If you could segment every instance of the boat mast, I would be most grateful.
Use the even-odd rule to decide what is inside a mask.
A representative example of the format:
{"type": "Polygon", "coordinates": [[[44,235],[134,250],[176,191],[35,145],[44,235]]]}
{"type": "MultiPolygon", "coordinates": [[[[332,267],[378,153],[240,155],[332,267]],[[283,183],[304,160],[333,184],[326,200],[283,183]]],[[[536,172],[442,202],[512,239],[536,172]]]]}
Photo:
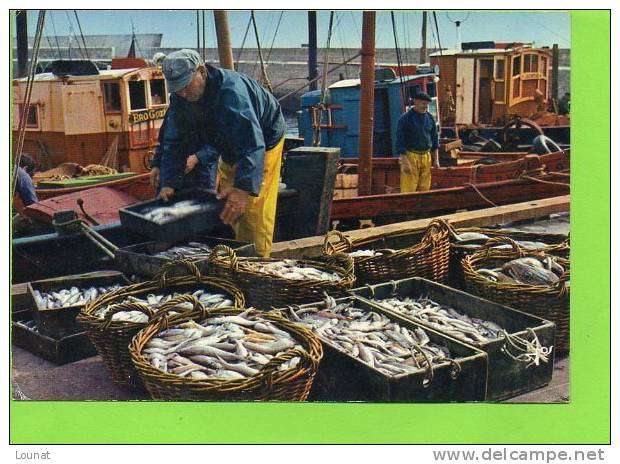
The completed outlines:
{"type": "Polygon", "coordinates": [[[233,55],[230,38],[230,33],[228,24],[227,11],[225,10],[214,10],[214,17],[216,33],[218,44],[218,52],[220,67],[228,69],[234,70],[234,64],[233,55]]]}
{"type": "Polygon", "coordinates": [[[17,77],[26,77],[28,69],[28,42],[27,19],[27,10],[19,10],[16,14],[16,24],[17,46],[17,77]]]}
{"type": "Polygon", "coordinates": [[[363,11],[362,39],[361,78],[360,109],[360,121],[358,179],[358,196],[371,195],[373,139],[374,97],[375,65],[375,29],[376,11],[363,11]]]}
{"type": "Polygon", "coordinates": [[[318,75],[317,62],[317,22],[316,11],[308,11],[308,68],[309,90],[312,91],[317,90],[317,81],[316,79],[318,75]]]}
{"type": "Polygon", "coordinates": [[[427,13],[425,10],[422,14],[422,43],[420,51],[420,56],[419,63],[426,63],[427,59],[427,13]]]}
{"type": "Polygon", "coordinates": [[[557,105],[559,94],[558,81],[559,83],[559,49],[558,44],[553,44],[552,49],[552,77],[551,94],[554,105],[557,105]]]}

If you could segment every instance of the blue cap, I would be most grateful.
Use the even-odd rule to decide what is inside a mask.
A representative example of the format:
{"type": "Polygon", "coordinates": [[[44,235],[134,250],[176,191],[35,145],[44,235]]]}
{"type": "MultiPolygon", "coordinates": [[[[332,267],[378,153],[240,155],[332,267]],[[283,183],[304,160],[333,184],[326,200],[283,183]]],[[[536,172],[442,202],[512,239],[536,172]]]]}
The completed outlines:
{"type": "Polygon", "coordinates": [[[192,79],[195,72],[199,66],[204,64],[203,60],[195,50],[187,49],[182,49],[171,53],[164,58],[162,62],[162,69],[168,85],[168,90],[173,93],[181,90],[187,86],[192,79]]]}

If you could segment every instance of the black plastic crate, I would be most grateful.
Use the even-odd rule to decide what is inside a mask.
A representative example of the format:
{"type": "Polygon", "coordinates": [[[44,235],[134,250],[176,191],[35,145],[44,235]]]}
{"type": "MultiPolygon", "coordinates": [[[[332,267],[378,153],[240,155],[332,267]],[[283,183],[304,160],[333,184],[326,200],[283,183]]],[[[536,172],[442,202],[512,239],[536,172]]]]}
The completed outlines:
{"type": "MultiPolygon", "coordinates": [[[[163,265],[171,260],[167,258],[152,256],[159,252],[167,250],[174,246],[185,244],[191,241],[202,243],[212,248],[219,244],[223,244],[228,246],[235,250],[237,256],[249,257],[256,256],[255,244],[241,241],[205,236],[191,236],[185,239],[173,241],[152,241],[129,246],[118,249],[115,253],[115,264],[118,269],[128,275],[139,275],[145,277],[151,277],[155,275],[163,265]]],[[[203,274],[207,273],[206,259],[202,258],[194,262],[203,274]]],[[[170,276],[182,275],[186,273],[185,268],[177,270],[171,270],[170,276]]]]}
{"type": "Polygon", "coordinates": [[[16,346],[26,350],[37,356],[56,364],[65,364],[93,356],[97,354],[95,349],[88,338],[85,332],[77,332],[58,338],[50,337],[40,333],[37,329],[27,326],[34,322],[34,314],[35,310],[24,310],[14,315],[12,323],[12,343],[16,346]]]}
{"type": "Polygon", "coordinates": [[[119,209],[119,215],[123,227],[158,241],[173,241],[182,240],[192,235],[205,234],[216,229],[220,229],[224,226],[219,217],[223,207],[223,203],[217,199],[214,191],[202,189],[193,189],[177,192],[168,203],[159,198],[150,200],[119,209]],[[144,214],[156,207],[172,206],[186,200],[194,200],[207,206],[207,210],[168,221],[160,224],[146,218],[144,214]]]}
{"type": "Polygon", "coordinates": [[[129,285],[129,281],[119,272],[111,271],[106,273],[98,272],[93,275],[89,274],[75,275],[45,280],[30,282],[28,288],[33,307],[35,308],[34,317],[38,324],[40,334],[58,339],[81,331],[76,322],[76,317],[85,305],[78,304],[55,309],[41,308],[34,299],[34,291],[45,292],[56,291],[73,287],[83,288],[107,286],[116,284],[129,285]]]}
{"type": "MultiPolygon", "coordinates": [[[[363,299],[355,297],[336,299],[337,303],[353,301],[359,309],[376,312],[409,329],[422,328],[433,342],[448,348],[461,369],[456,378],[452,377],[454,365],[448,362],[441,363],[433,369],[433,378],[429,385],[425,385],[426,371],[395,376],[388,376],[374,368],[351,356],[324,337],[318,336],[322,343],[324,352],[310,395],[310,400],[321,401],[413,402],[458,402],[483,401],[485,397],[487,377],[487,357],[485,353],[471,346],[466,345],[454,339],[410,321],[400,319],[378,307],[373,306],[363,299]]],[[[326,303],[318,303],[300,306],[323,308],[326,303]]],[[[288,310],[282,310],[282,314],[287,316],[288,310]]]]}
{"type": "MultiPolygon", "coordinates": [[[[377,300],[399,296],[410,296],[415,297],[426,296],[438,303],[447,305],[468,316],[491,321],[502,327],[510,334],[531,340],[532,336],[528,333],[527,329],[533,330],[542,346],[549,347],[554,346],[555,328],[554,323],[446,286],[420,278],[411,278],[389,283],[374,285],[351,290],[352,294],[365,299],[372,298],[373,292],[377,300]]],[[[488,372],[487,401],[496,401],[509,398],[547,385],[551,380],[553,372],[554,351],[551,352],[549,362],[527,367],[527,363],[514,360],[501,350],[506,341],[502,338],[493,341],[477,343],[465,342],[487,353],[489,365],[488,372]]],[[[369,301],[370,304],[380,307],[400,320],[412,321],[422,326],[426,326],[423,320],[390,310],[377,301],[369,301]]]]}

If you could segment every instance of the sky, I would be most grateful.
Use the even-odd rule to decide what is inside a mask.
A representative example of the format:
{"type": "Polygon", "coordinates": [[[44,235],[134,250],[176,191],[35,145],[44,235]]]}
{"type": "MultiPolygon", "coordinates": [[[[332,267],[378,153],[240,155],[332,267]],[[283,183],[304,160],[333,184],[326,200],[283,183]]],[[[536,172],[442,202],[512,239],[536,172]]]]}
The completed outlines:
{"type": "MultiPolygon", "coordinates": [[[[522,12],[460,11],[454,12],[436,11],[441,44],[443,48],[454,48],[456,41],[456,27],[454,21],[462,21],[461,28],[462,41],[533,42],[537,46],[550,46],[556,43],[562,48],[570,48],[570,13],[560,12],[522,12]]],[[[196,10],[77,10],[84,35],[95,34],[130,34],[134,25],[136,33],[163,33],[162,47],[196,47],[196,10]]],[[[298,47],[307,42],[307,12],[298,10],[256,11],[257,24],[262,47],[298,47]]],[[[331,42],[331,48],[359,48],[361,43],[362,12],[358,11],[342,10],[336,12],[331,42]]],[[[400,47],[417,48],[421,43],[422,11],[395,11],[395,18],[397,35],[400,47]]],[[[45,23],[45,33],[51,37],[55,35],[66,35],[72,31],[79,33],[73,10],[48,10],[45,23]]],[[[379,11],[377,15],[376,36],[376,48],[394,48],[394,39],[390,11],[379,11]]],[[[250,15],[249,10],[229,11],[229,23],[233,47],[241,47],[250,15]]],[[[330,12],[322,10],[317,14],[318,42],[321,47],[326,43],[330,12]]],[[[212,10],[205,10],[207,47],[216,47],[216,42],[212,10]]],[[[29,10],[28,23],[29,35],[34,35],[38,10],[29,10]]],[[[433,24],[429,20],[427,44],[431,48],[438,43],[433,24]]],[[[253,48],[256,43],[251,27],[244,46],[253,48]]]]}

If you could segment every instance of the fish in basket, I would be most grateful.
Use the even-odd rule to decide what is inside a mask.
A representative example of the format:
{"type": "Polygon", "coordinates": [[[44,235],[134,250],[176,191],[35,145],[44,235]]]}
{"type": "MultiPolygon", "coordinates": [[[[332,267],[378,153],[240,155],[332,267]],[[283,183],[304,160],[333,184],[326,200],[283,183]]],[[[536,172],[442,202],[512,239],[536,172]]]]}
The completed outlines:
{"type": "Polygon", "coordinates": [[[482,250],[465,257],[461,263],[466,288],[469,292],[550,321],[556,323],[556,350],[562,352],[569,350],[570,307],[570,260],[542,251],[536,252],[524,250],[509,237],[498,237],[488,241],[482,250]],[[511,249],[493,249],[495,244],[511,244],[511,249]]]}
{"type": "Polygon", "coordinates": [[[129,348],[133,362],[153,399],[176,400],[222,401],[236,400],[245,401],[267,400],[300,401],[306,400],[323,354],[321,344],[310,331],[275,314],[260,312],[252,309],[230,308],[208,309],[195,299],[200,309],[177,315],[167,315],[151,323],[135,336],[129,348]]]}
{"type": "Polygon", "coordinates": [[[249,306],[267,310],[292,304],[300,304],[320,300],[325,292],[342,297],[353,285],[355,281],[352,258],[343,254],[336,254],[323,261],[305,260],[284,260],[265,258],[240,258],[229,246],[217,245],[208,261],[209,274],[229,278],[238,283],[245,295],[249,306]]]}
{"type": "Polygon", "coordinates": [[[78,321],[84,328],[91,341],[101,356],[114,382],[123,385],[135,386],[141,383],[138,375],[134,368],[128,351],[128,347],[133,337],[150,322],[165,314],[172,305],[174,311],[191,311],[198,303],[201,307],[244,306],[245,300],[242,292],[231,282],[221,279],[203,277],[194,263],[187,261],[175,261],[163,266],[159,275],[154,280],[128,286],[111,296],[99,298],[86,306],[78,317],[78,321]],[[190,275],[178,277],[167,277],[168,273],[178,266],[185,266],[190,275]]]}
{"type": "Polygon", "coordinates": [[[348,254],[354,261],[357,284],[378,283],[415,276],[428,278],[435,281],[444,282],[448,275],[450,251],[449,232],[449,226],[445,220],[432,220],[420,240],[415,243],[401,248],[395,249],[385,246],[395,242],[403,242],[403,236],[410,235],[418,236],[418,231],[402,231],[397,234],[388,234],[357,240],[353,240],[338,231],[332,231],[327,234],[324,241],[324,255],[329,256],[339,252],[348,254]]]}

